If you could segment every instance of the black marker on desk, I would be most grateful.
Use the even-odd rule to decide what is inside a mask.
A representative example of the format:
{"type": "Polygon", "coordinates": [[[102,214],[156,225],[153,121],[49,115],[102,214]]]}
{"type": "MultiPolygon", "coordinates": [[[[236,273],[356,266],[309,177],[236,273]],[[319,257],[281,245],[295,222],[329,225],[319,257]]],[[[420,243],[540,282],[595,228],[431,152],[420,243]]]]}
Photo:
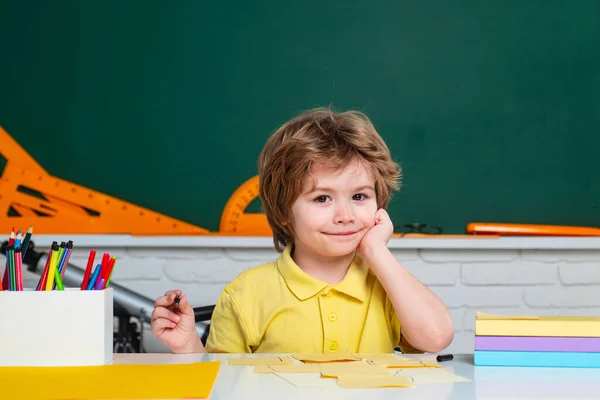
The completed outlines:
{"type": "Polygon", "coordinates": [[[444,355],[438,355],[436,358],[436,359],[438,362],[449,361],[453,360],[453,355],[451,354],[446,354],[444,355]]]}

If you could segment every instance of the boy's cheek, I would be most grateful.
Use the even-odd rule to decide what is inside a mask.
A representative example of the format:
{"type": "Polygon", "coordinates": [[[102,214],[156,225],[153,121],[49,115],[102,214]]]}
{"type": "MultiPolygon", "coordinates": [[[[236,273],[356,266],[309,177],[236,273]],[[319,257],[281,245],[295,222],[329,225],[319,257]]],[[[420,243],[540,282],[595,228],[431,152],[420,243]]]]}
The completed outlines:
{"type": "Polygon", "coordinates": [[[359,236],[358,241],[359,242],[361,242],[364,237],[366,234],[368,230],[369,229],[366,229],[362,231],[359,236]]]}
{"type": "Polygon", "coordinates": [[[366,225],[366,229],[364,230],[363,235],[367,232],[365,231],[367,231],[375,226],[375,217],[373,217],[373,219],[369,221],[366,225]]]}

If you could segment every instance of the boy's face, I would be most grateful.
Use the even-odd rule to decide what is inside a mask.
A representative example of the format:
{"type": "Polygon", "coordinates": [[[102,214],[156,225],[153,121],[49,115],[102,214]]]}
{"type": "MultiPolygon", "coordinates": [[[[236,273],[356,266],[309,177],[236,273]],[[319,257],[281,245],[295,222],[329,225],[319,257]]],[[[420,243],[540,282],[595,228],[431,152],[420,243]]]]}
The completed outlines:
{"type": "Polygon", "coordinates": [[[355,251],[364,235],[375,223],[375,214],[377,210],[377,203],[374,185],[375,181],[371,171],[363,162],[356,160],[339,169],[330,168],[316,163],[311,170],[311,174],[305,178],[302,192],[292,206],[293,222],[295,237],[295,252],[302,252],[308,256],[329,258],[349,255],[355,251]]]}

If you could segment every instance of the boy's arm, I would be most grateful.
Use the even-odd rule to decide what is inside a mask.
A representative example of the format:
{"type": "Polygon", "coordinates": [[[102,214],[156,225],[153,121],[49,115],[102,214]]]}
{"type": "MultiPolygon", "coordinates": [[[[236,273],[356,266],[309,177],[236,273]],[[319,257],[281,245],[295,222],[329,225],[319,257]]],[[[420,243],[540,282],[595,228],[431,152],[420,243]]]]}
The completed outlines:
{"type": "Polygon", "coordinates": [[[386,246],[369,248],[364,256],[365,260],[377,276],[385,290],[394,308],[396,315],[401,322],[401,335],[411,345],[415,348],[427,352],[438,352],[444,349],[451,343],[454,334],[452,321],[446,307],[438,297],[417,279],[403,266],[396,260],[386,246]]]}
{"type": "Polygon", "coordinates": [[[397,261],[387,247],[387,242],[393,230],[392,223],[387,214],[384,210],[379,210],[377,216],[377,224],[365,235],[359,249],[363,258],[377,276],[391,301],[402,328],[401,335],[411,345],[415,348],[427,352],[439,352],[450,344],[454,335],[452,320],[444,304],[436,295],[417,279],[403,266],[397,261]]]}

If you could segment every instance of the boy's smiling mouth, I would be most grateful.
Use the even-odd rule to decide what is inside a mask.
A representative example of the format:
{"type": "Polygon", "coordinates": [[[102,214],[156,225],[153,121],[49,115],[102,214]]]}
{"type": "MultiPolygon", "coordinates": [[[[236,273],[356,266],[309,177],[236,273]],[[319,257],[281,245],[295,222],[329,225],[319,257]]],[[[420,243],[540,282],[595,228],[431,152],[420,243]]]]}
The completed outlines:
{"type": "Polygon", "coordinates": [[[342,232],[331,232],[333,233],[323,232],[327,235],[336,236],[350,236],[355,234],[359,232],[360,231],[346,231],[342,232]]]}

